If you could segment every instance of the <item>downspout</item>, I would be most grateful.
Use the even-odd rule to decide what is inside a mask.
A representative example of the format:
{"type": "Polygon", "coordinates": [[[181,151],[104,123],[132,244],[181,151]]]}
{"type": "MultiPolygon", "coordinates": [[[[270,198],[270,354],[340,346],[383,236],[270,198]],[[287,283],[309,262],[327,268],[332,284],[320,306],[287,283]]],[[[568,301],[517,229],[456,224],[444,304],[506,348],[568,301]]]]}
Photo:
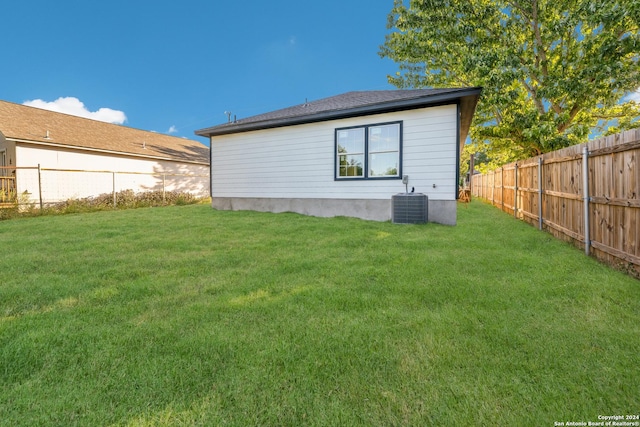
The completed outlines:
{"type": "Polygon", "coordinates": [[[209,193],[211,200],[213,197],[213,185],[212,181],[213,177],[213,153],[212,148],[213,142],[213,138],[214,137],[210,136],[210,144],[209,148],[210,154],[209,158],[210,162],[210,168],[209,189],[209,193]]]}
{"type": "Polygon", "coordinates": [[[460,166],[461,152],[464,146],[464,142],[460,140],[461,115],[460,100],[457,100],[456,105],[456,116],[457,120],[456,125],[456,163],[456,172],[455,176],[456,182],[455,189],[456,187],[455,196],[456,202],[459,198],[460,188],[460,166]]]}

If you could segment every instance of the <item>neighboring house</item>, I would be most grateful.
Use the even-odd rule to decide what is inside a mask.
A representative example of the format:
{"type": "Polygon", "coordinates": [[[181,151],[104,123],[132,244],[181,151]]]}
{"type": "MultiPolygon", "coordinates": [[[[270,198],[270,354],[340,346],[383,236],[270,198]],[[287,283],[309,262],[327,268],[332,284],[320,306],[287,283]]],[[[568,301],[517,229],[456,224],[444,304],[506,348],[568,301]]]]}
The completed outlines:
{"type": "Polygon", "coordinates": [[[41,195],[46,202],[52,202],[85,197],[129,189],[136,191],[173,190],[183,191],[202,196],[209,196],[209,148],[196,141],[131,128],[31,107],[0,101],[0,178],[0,183],[6,188],[10,183],[18,194],[26,194],[31,202],[37,201],[41,195]],[[38,165],[42,169],[38,177],[38,165]]]}
{"type": "Polygon", "coordinates": [[[391,219],[391,200],[393,195],[413,189],[428,196],[428,221],[454,225],[456,221],[460,156],[482,88],[457,89],[436,89],[351,92],[196,131],[197,135],[209,137],[211,142],[211,187],[213,207],[218,209],[280,212],[289,211],[318,216],[350,216],[382,221],[391,219]],[[402,176],[408,176],[408,185],[403,184],[402,176]]]}

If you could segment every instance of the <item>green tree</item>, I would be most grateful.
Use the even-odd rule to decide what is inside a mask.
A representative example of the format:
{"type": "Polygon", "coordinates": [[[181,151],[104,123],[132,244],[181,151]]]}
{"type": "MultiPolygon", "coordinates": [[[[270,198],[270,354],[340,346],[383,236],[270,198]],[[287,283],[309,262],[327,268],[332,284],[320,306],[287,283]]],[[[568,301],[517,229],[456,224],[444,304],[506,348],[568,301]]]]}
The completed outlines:
{"type": "Polygon", "coordinates": [[[640,126],[640,104],[622,99],[640,86],[640,1],[633,0],[411,0],[407,7],[402,0],[396,0],[387,25],[391,31],[379,53],[399,63],[399,71],[388,80],[398,88],[480,86],[485,87],[471,129],[472,151],[485,151],[496,165],[586,141],[591,133],[609,133],[640,126]]]}

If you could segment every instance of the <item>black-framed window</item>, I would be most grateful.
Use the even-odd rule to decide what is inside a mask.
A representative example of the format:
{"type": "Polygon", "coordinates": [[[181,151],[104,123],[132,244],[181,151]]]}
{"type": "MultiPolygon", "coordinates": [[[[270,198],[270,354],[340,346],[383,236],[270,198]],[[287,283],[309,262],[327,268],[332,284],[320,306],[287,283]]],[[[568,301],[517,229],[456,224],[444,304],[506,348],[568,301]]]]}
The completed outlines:
{"type": "Polygon", "coordinates": [[[401,177],[402,127],[402,121],[344,128],[335,129],[335,180],[356,179],[392,179],[401,177]]]}

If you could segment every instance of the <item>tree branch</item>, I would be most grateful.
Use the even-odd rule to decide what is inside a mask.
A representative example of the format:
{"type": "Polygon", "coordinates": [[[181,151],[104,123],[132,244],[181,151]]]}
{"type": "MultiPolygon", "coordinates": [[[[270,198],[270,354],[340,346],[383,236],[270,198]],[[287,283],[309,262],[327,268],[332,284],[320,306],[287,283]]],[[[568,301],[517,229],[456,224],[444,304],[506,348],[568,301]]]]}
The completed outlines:
{"type": "Polygon", "coordinates": [[[502,123],[503,119],[503,117],[498,107],[496,106],[493,107],[494,111],[494,115],[496,119],[496,123],[499,125],[502,123]]]}
{"type": "Polygon", "coordinates": [[[527,10],[517,2],[515,1],[507,1],[507,4],[509,4],[520,11],[521,13],[529,19],[531,19],[531,16],[527,10]]]}
{"type": "Polygon", "coordinates": [[[526,88],[532,99],[536,107],[536,108],[541,115],[543,115],[546,113],[543,102],[538,98],[537,94],[537,90],[532,86],[527,83],[526,80],[522,79],[520,81],[525,88],[526,88]]]}
{"type": "Polygon", "coordinates": [[[557,129],[558,133],[562,134],[565,130],[569,128],[573,121],[575,117],[582,108],[579,103],[580,102],[576,102],[569,113],[569,119],[564,123],[558,126],[557,129]]]}
{"type": "Polygon", "coordinates": [[[537,48],[536,61],[537,65],[541,65],[542,72],[544,77],[548,77],[547,58],[540,31],[540,25],[538,19],[538,0],[532,0],[532,16],[531,25],[534,32],[537,48]]]}

